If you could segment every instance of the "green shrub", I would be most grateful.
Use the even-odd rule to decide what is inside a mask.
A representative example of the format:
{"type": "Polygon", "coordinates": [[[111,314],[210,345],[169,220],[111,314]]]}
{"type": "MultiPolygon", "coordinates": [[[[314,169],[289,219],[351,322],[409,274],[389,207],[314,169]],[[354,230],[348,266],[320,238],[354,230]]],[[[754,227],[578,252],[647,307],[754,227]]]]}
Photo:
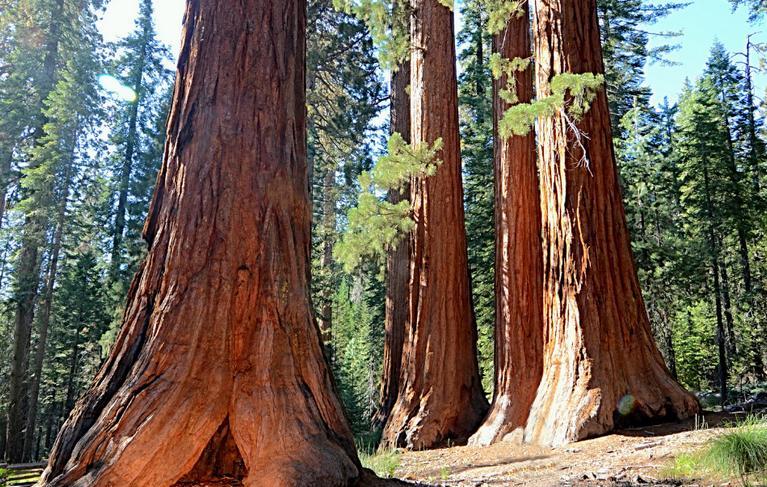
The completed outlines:
{"type": "Polygon", "coordinates": [[[714,439],[709,446],[695,453],[681,455],[677,457],[673,466],[665,472],[668,476],[676,478],[691,478],[698,477],[703,474],[715,475],[729,479],[734,477],[739,478],[744,486],[750,485],[754,480],[760,485],[767,483],[767,421],[763,418],[751,417],[734,427],[732,431],[714,439]]]}
{"type": "Polygon", "coordinates": [[[732,432],[726,434],[714,440],[703,459],[707,467],[713,471],[728,476],[737,476],[742,480],[744,485],[748,485],[750,477],[755,477],[760,480],[767,480],[767,421],[760,418],[750,418],[740,425],[732,432]]]}
{"type": "Polygon", "coordinates": [[[359,454],[363,467],[367,468],[375,472],[379,477],[386,478],[390,478],[394,477],[395,473],[401,462],[401,456],[397,451],[391,450],[390,450],[372,454],[367,454],[363,452],[359,454]]]}

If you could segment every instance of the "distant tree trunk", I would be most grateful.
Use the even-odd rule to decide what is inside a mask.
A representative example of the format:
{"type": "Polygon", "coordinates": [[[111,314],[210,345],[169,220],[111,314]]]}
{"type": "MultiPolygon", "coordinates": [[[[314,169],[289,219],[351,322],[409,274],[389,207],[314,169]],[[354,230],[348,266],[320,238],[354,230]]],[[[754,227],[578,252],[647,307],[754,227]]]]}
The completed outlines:
{"type": "Polygon", "coordinates": [[[487,402],[482,391],[476,352],[477,333],[471,303],[462,189],[453,21],[452,12],[437,0],[413,0],[411,32],[411,137],[414,144],[432,144],[441,137],[445,145],[437,157],[443,161],[435,175],[411,181],[411,201],[416,224],[410,244],[409,311],[398,397],[383,432],[383,445],[421,450],[443,445],[449,441],[464,442],[479,424],[487,408],[487,402]]]}
{"type": "Polygon", "coordinates": [[[740,257],[742,275],[745,289],[747,293],[751,293],[753,289],[748,241],[748,214],[744,207],[741,184],[741,177],[738,171],[736,157],[736,150],[734,146],[733,136],[730,130],[730,115],[726,100],[726,94],[722,90],[722,98],[724,129],[727,138],[727,142],[729,169],[729,178],[732,186],[735,224],[736,233],[738,238],[738,249],[740,257]]]}
{"type": "Polygon", "coordinates": [[[74,407],[78,392],[77,382],[80,359],[80,330],[82,323],[79,319],[76,325],[75,336],[71,346],[69,360],[69,370],[67,378],[67,384],[64,404],[65,408],[65,412],[71,411],[74,407]]]}
{"type": "Polygon", "coordinates": [[[170,486],[179,482],[240,481],[245,485],[350,485],[363,474],[322,350],[318,326],[312,315],[308,286],[311,218],[305,139],[305,4],[303,0],[200,0],[187,2],[177,78],[164,161],[144,232],[150,251],[131,285],[120,335],[91,388],[78,403],[59,434],[42,481],[46,486],[170,486]]]}
{"type": "MultiPolygon", "coordinates": [[[[139,108],[142,102],[143,92],[142,88],[147,54],[147,42],[143,42],[132,82],[132,87],[135,93],[135,100],[131,103],[128,124],[128,131],[122,165],[119,178],[118,201],[113,232],[110,268],[110,278],[113,284],[117,279],[120,271],[123,241],[126,223],[128,195],[130,190],[130,183],[132,175],[134,154],[138,140],[138,126],[139,108]]],[[[148,35],[144,31],[144,36],[148,35]]]]}
{"type": "MultiPolygon", "coordinates": [[[[409,260],[409,241],[406,237],[387,257],[385,327],[383,370],[379,409],[375,415],[374,422],[379,425],[385,425],[393,406],[397,399],[408,310],[409,260]]],[[[391,132],[400,134],[406,142],[410,142],[410,99],[407,88],[410,82],[410,63],[404,62],[392,73],[390,114],[391,120],[391,132]]],[[[409,198],[409,185],[401,191],[392,190],[388,196],[390,202],[399,203],[409,198]]]]}
{"type": "MultiPolygon", "coordinates": [[[[472,444],[485,445],[503,440],[509,434],[524,427],[541,378],[543,359],[543,259],[541,243],[541,209],[534,134],[501,139],[498,133],[498,120],[510,106],[500,98],[499,92],[506,87],[507,80],[503,78],[494,82],[495,177],[496,181],[496,262],[495,389],[490,411],[479,430],[471,439],[472,444]]],[[[521,15],[508,21],[506,29],[494,37],[494,50],[506,59],[529,58],[532,53],[528,4],[523,2],[521,15]]],[[[520,103],[528,103],[533,97],[533,67],[516,74],[516,90],[520,103]]]]}
{"type": "MultiPolygon", "coordinates": [[[[69,160],[63,171],[61,194],[57,207],[57,213],[54,233],[51,248],[50,262],[46,280],[41,312],[38,324],[38,340],[34,360],[34,367],[29,390],[29,400],[24,441],[24,449],[26,460],[31,460],[34,443],[34,434],[37,416],[37,412],[41,378],[45,356],[55,286],[64,228],[66,224],[66,217],[67,203],[71,181],[72,160],[69,160]]],[[[74,149],[77,137],[77,129],[71,140],[72,156],[74,158],[74,149]]]]}
{"type": "MultiPolygon", "coordinates": [[[[35,303],[38,291],[40,266],[38,244],[32,241],[38,238],[29,234],[36,232],[28,227],[24,230],[23,242],[15,271],[17,276],[14,293],[16,300],[16,309],[14,317],[14,337],[13,356],[11,370],[7,432],[6,438],[7,459],[12,463],[20,463],[23,459],[24,428],[26,424],[28,362],[35,303]]],[[[27,219],[30,227],[35,225],[27,219]]]]}
{"type": "Polygon", "coordinates": [[[50,262],[46,282],[41,315],[38,325],[38,340],[35,352],[33,374],[30,380],[29,397],[24,443],[25,460],[31,459],[33,445],[41,378],[47,342],[52,302],[61,244],[63,221],[58,221],[52,246],[50,262]]]}
{"type": "Polygon", "coordinates": [[[751,52],[753,45],[751,39],[753,34],[748,36],[745,57],[745,73],[747,110],[749,147],[749,160],[752,182],[752,190],[757,199],[760,197],[761,190],[759,161],[762,155],[761,144],[762,144],[757,135],[756,119],[755,116],[756,108],[754,101],[752,74],[751,52]]]}
{"type": "Polygon", "coordinates": [[[730,288],[729,274],[725,263],[721,261],[720,265],[721,285],[722,301],[725,320],[725,326],[728,357],[728,364],[731,366],[737,351],[737,346],[734,328],[734,322],[730,288]]]}
{"type": "Polygon", "coordinates": [[[5,459],[6,443],[6,437],[5,433],[7,428],[7,423],[5,414],[0,414],[0,460],[5,459]]]}
{"type": "Polygon", "coordinates": [[[663,329],[663,340],[665,344],[666,352],[666,360],[672,377],[676,380],[678,379],[676,352],[673,340],[672,324],[671,323],[668,316],[668,311],[665,309],[660,309],[658,312],[663,329]]]}
{"type": "Polygon", "coordinates": [[[726,336],[721,295],[720,283],[719,264],[718,258],[715,254],[712,258],[712,270],[714,282],[715,306],[716,311],[717,327],[716,338],[718,350],[718,360],[719,362],[718,369],[720,392],[720,401],[723,408],[726,403],[728,395],[728,375],[729,371],[726,347],[726,336]]]}
{"type": "Polygon", "coordinates": [[[0,229],[4,227],[5,216],[8,204],[9,191],[11,187],[12,155],[8,154],[0,154],[0,157],[2,161],[2,165],[0,168],[0,229]]]}
{"type": "MultiPolygon", "coordinates": [[[[603,434],[622,426],[666,419],[686,418],[699,411],[698,401],[672,379],[654,341],[636,273],[619,186],[613,148],[610,118],[605,90],[601,89],[584,118],[576,127],[588,136],[582,138],[583,150],[578,144],[566,117],[561,112],[538,121],[539,163],[542,201],[544,272],[544,356],[543,377],[530,413],[525,433],[525,440],[548,445],[558,445],[603,434]]],[[[539,97],[549,96],[552,78],[561,73],[604,73],[595,0],[536,0],[535,47],[539,97]]]]}
{"type": "MultiPolygon", "coordinates": [[[[323,249],[320,261],[320,266],[325,276],[332,276],[334,264],[333,250],[334,246],[334,236],[336,229],[336,197],[335,168],[331,164],[326,169],[326,173],[323,180],[322,230],[323,249]]],[[[332,282],[328,279],[322,291],[322,302],[320,311],[319,324],[322,340],[328,359],[332,361],[332,337],[333,315],[333,297],[335,290],[332,282]]]]}
{"type": "MultiPolygon", "coordinates": [[[[19,254],[15,270],[16,278],[14,293],[15,306],[14,323],[14,344],[11,370],[6,441],[6,458],[13,463],[21,462],[24,454],[24,428],[26,424],[26,407],[28,363],[34,309],[40,282],[39,244],[47,226],[42,216],[34,216],[25,218],[19,254]]],[[[49,28],[47,34],[43,66],[38,83],[41,116],[32,134],[36,145],[45,134],[44,128],[47,121],[44,111],[44,102],[55,87],[64,12],[64,0],[57,0],[52,6],[49,28]]]]}

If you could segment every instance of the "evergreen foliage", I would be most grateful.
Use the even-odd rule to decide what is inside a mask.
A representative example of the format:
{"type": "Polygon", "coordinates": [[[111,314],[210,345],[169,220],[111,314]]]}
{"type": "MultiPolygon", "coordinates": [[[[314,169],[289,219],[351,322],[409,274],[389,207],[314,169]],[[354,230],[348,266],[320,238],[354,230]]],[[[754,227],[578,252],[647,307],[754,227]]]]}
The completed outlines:
{"type": "Polygon", "coordinates": [[[342,238],[335,249],[335,256],[342,261],[347,272],[351,272],[369,258],[382,265],[387,254],[413,227],[414,223],[410,215],[410,204],[408,200],[395,204],[391,203],[383,197],[389,190],[399,190],[413,178],[420,177],[429,177],[435,174],[441,162],[437,157],[442,147],[442,140],[438,139],[431,147],[420,144],[407,144],[397,132],[389,138],[387,154],[379,158],[373,169],[360,175],[359,184],[361,189],[356,206],[351,208],[347,214],[347,225],[342,238]]]}
{"type": "Polygon", "coordinates": [[[470,1],[462,4],[463,28],[458,34],[460,74],[459,79],[459,108],[464,170],[464,199],[469,266],[471,275],[472,295],[478,333],[477,349],[483,388],[488,394],[492,394],[494,383],[495,274],[495,205],[493,152],[492,69],[493,58],[486,54],[491,52],[491,37],[485,25],[494,14],[484,2],[470,1]]]}

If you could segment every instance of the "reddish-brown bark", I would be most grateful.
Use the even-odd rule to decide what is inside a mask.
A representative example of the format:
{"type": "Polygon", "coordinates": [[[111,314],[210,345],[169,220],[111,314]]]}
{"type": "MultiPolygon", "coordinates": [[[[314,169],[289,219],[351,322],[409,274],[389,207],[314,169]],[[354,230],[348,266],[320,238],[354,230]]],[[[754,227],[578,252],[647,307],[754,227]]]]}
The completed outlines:
{"type": "Polygon", "coordinates": [[[187,2],[181,54],[163,166],[144,232],[151,250],[131,286],[122,329],[110,356],[92,386],[66,422],[56,442],[42,483],[51,486],[163,486],[228,477],[230,485],[347,485],[356,483],[363,473],[322,352],[318,328],[312,316],[308,286],[311,218],[305,140],[305,5],[304,0],[199,0],[187,2]]]}
{"type": "MultiPolygon", "coordinates": [[[[408,309],[409,261],[409,240],[405,237],[387,257],[386,286],[386,306],[383,369],[379,409],[376,414],[375,422],[384,425],[397,398],[408,309]]],[[[397,71],[392,74],[391,91],[391,131],[400,134],[406,142],[410,142],[410,99],[407,88],[410,82],[410,67],[408,63],[402,63],[397,71]]],[[[409,197],[409,185],[401,191],[391,190],[388,196],[392,203],[402,202],[409,197]]]]}
{"type": "MultiPolygon", "coordinates": [[[[604,90],[600,90],[590,109],[578,126],[583,135],[584,154],[562,113],[539,120],[538,135],[543,227],[545,344],[543,377],[524,432],[527,441],[556,445],[606,433],[619,426],[667,419],[686,418],[700,410],[697,400],[672,379],[654,342],[636,274],[617,177],[607,99],[604,90]]],[[[604,73],[595,0],[536,0],[535,46],[539,96],[549,95],[551,78],[561,73],[604,73]]]]}
{"type": "MultiPolygon", "coordinates": [[[[495,382],[494,395],[490,410],[481,427],[471,438],[470,444],[485,445],[508,438],[511,433],[518,431],[520,440],[542,374],[543,324],[542,306],[543,280],[541,238],[541,217],[539,185],[536,163],[535,134],[502,139],[498,133],[498,120],[510,106],[500,98],[499,91],[507,86],[507,78],[503,78],[494,82],[494,110],[496,201],[496,275],[495,382]]],[[[521,15],[510,19],[503,31],[494,37],[494,50],[506,59],[529,58],[532,54],[528,3],[523,2],[521,15]]],[[[516,91],[520,103],[529,103],[534,95],[532,64],[529,69],[515,73],[516,91]]]]}
{"type": "Polygon", "coordinates": [[[478,425],[487,409],[487,402],[482,391],[476,356],[476,328],[471,305],[463,203],[452,12],[436,0],[413,0],[411,23],[411,136],[414,144],[431,144],[441,137],[445,145],[438,156],[443,162],[434,176],[414,180],[411,184],[411,200],[415,225],[410,244],[410,275],[407,325],[398,397],[383,432],[383,445],[420,449],[435,447],[451,441],[465,442],[478,425]]]}

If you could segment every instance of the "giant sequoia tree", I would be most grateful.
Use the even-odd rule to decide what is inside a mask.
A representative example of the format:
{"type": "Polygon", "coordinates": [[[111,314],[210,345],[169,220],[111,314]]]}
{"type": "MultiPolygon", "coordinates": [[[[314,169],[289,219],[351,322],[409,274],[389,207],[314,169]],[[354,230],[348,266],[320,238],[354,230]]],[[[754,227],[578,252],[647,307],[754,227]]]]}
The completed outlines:
{"type": "Polygon", "coordinates": [[[415,225],[410,243],[410,278],[408,302],[409,307],[399,394],[384,430],[383,440],[386,445],[422,449],[438,446],[451,440],[465,441],[478,425],[487,407],[487,402],[482,392],[476,357],[476,330],[471,305],[462,190],[453,17],[451,10],[437,0],[417,0],[412,3],[413,12],[411,28],[411,135],[413,144],[430,146],[441,138],[444,146],[437,156],[443,162],[434,176],[416,178],[411,184],[411,202],[415,225]]]}
{"type": "MultiPolygon", "coordinates": [[[[605,91],[600,90],[584,118],[574,127],[568,113],[561,111],[540,120],[538,134],[543,226],[545,343],[543,377],[530,413],[524,437],[529,441],[555,445],[605,433],[620,425],[669,418],[686,418],[700,410],[697,401],[672,379],[653,340],[632,257],[616,171],[608,106],[605,91]]],[[[564,73],[604,73],[595,0],[536,0],[535,48],[539,94],[541,98],[550,94],[554,77],[564,73]]]]}
{"type": "Polygon", "coordinates": [[[193,482],[224,477],[238,479],[246,485],[348,485],[362,475],[350,431],[333,390],[331,376],[322,354],[318,329],[311,312],[308,286],[310,210],[305,142],[305,4],[303,0],[270,1],[262,0],[228,1],[201,0],[187,2],[181,53],[163,167],[144,232],[151,249],[130,289],[122,330],[107,362],[58,435],[43,482],[50,486],[95,485],[167,486],[183,481],[193,482]]]}
{"type": "MultiPolygon", "coordinates": [[[[500,440],[518,428],[524,428],[541,377],[543,334],[542,299],[542,257],[540,235],[540,222],[541,216],[536,158],[535,137],[533,133],[503,138],[499,136],[498,120],[511,105],[502,99],[500,92],[506,88],[508,81],[505,75],[494,82],[495,177],[496,181],[496,278],[495,389],[490,411],[479,430],[470,440],[475,444],[488,444],[500,440]]],[[[528,3],[523,2],[519,13],[512,16],[505,29],[494,37],[494,51],[506,59],[528,59],[532,54],[528,3]]],[[[529,103],[533,96],[533,74],[531,66],[515,74],[515,91],[519,102],[529,103]]]]}
{"type": "MultiPolygon", "coordinates": [[[[409,256],[409,239],[404,239],[387,255],[386,270],[386,300],[383,369],[379,409],[376,419],[381,425],[385,423],[398,395],[402,360],[402,356],[408,312],[409,256]]],[[[410,82],[410,65],[404,61],[392,75],[391,84],[391,132],[400,134],[406,142],[410,142],[410,99],[407,88],[410,82]]],[[[399,203],[407,198],[409,188],[405,188],[401,191],[391,190],[388,196],[391,203],[399,203]]]]}

